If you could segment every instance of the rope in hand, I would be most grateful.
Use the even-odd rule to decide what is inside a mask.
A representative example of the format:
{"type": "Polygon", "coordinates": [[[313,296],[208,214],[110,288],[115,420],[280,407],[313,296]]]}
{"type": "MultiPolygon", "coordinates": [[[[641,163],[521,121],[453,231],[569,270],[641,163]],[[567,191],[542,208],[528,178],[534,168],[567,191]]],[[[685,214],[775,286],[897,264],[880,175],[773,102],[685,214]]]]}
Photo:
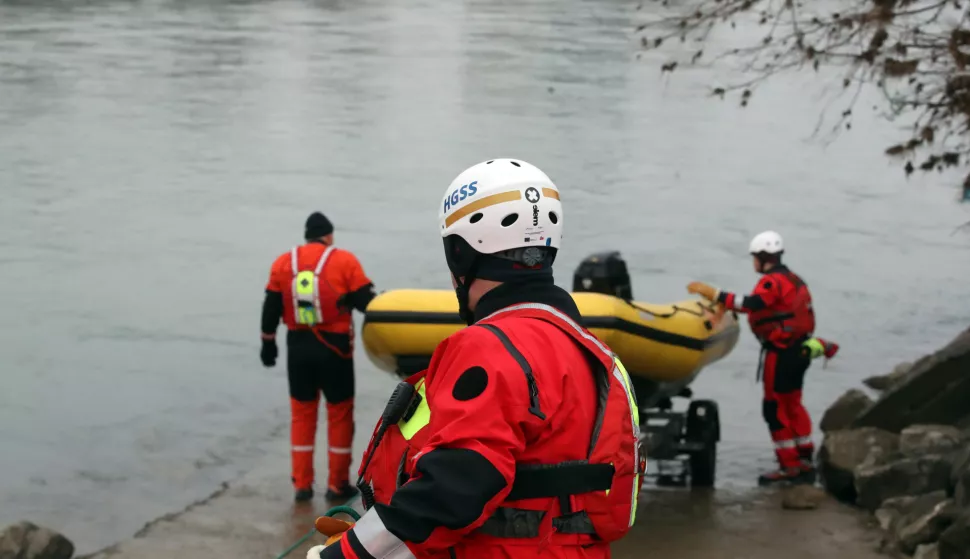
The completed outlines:
{"type": "MultiPolygon", "coordinates": [[[[345,514],[351,517],[355,522],[360,519],[360,514],[347,504],[346,504],[333,507],[326,512],[323,516],[331,517],[337,514],[345,514]]],[[[303,536],[282,552],[275,559],[283,559],[304,543],[316,533],[315,526],[303,536]]],[[[358,495],[347,502],[349,503],[360,496],[358,495]]]]}

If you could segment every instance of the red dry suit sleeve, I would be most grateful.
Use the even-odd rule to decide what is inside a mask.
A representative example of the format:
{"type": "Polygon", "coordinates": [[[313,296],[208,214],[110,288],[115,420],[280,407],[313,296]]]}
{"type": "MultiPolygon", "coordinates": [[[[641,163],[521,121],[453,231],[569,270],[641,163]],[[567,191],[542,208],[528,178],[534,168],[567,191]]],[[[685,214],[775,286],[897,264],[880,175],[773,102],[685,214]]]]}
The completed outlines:
{"type": "Polygon", "coordinates": [[[462,330],[439,346],[428,370],[426,391],[431,417],[426,429],[430,429],[426,445],[415,455],[411,478],[395,492],[387,506],[375,505],[375,509],[388,530],[404,542],[414,555],[447,549],[484,523],[507,496],[514,480],[516,459],[526,447],[525,426],[529,423],[539,424],[541,420],[529,414],[529,389],[523,370],[494,334],[483,328],[474,326],[462,330]]]}
{"type": "Polygon", "coordinates": [[[261,331],[263,339],[269,339],[274,337],[284,310],[282,295],[283,285],[283,266],[287,262],[288,254],[283,254],[273,262],[265,290],[265,296],[261,316],[261,331]]]}
{"type": "Polygon", "coordinates": [[[341,270],[340,286],[340,291],[346,293],[354,292],[372,283],[365,273],[362,266],[356,256],[351,252],[344,250],[337,250],[332,256],[337,262],[341,270]]]}
{"type": "Polygon", "coordinates": [[[284,277],[286,274],[285,265],[289,263],[290,257],[290,253],[286,253],[279,256],[273,263],[270,270],[268,281],[265,288],[266,292],[283,292],[283,283],[286,281],[284,277]]]}
{"type": "Polygon", "coordinates": [[[353,309],[357,309],[361,313],[366,312],[367,306],[376,295],[372,281],[368,278],[356,256],[348,251],[341,250],[334,253],[334,257],[341,268],[338,290],[343,293],[338,301],[338,306],[349,312],[353,309]]]}
{"type": "Polygon", "coordinates": [[[750,295],[742,296],[726,291],[721,291],[718,297],[718,302],[723,304],[728,308],[743,313],[747,313],[762,310],[772,306],[779,300],[779,293],[777,282],[772,279],[770,275],[766,274],[759,281],[750,295]]]}

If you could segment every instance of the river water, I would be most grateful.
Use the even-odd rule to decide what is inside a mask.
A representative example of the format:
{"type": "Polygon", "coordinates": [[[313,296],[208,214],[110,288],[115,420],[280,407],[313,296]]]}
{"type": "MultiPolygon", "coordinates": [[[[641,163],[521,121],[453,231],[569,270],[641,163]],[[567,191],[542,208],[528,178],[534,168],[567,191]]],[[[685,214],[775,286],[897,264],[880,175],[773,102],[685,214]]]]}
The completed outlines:
{"type": "MultiPolygon", "coordinates": [[[[822,334],[842,343],[842,354],[826,369],[814,366],[805,395],[815,417],[848,386],[940,345],[966,325],[967,235],[953,230],[969,218],[943,177],[905,179],[881,154],[896,130],[866,114],[830,148],[807,141],[822,105],[799,94],[814,82],[793,76],[757,93],[749,110],[705,97],[714,75],[705,69],[660,76],[664,53],[638,53],[636,4],[619,0],[211,1],[56,1],[0,2],[0,501],[0,525],[25,518],[65,531],[84,553],[124,538],[154,517],[179,509],[269,455],[288,452],[285,371],[262,368],[257,358],[261,296],[271,260],[300,240],[305,215],[318,208],[332,217],[338,245],[354,250],[380,289],[449,286],[435,224],[438,201],[451,179],[465,167],[490,157],[517,156],[544,168],[562,188],[567,221],[558,281],[568,287],[577,261],[592,251],[618,248],[629,262],[637,299],[661,302],[683,298],[685,283],[698,278],[732,289],[748,289],[756,280],[745,251],[751,235],[775,227],[786,236],[789,263],[813,286],[822,334]]],[[[711,367],[695,385],[698,394],[720,400],[724,424],[719,487],[752,485],[755,469],[772,464],[754,376],[757,349],[746,332],[733,354],[711,367]]],[[[368,429],[392,382],[358,350],[359,429],[368,429]]]]}

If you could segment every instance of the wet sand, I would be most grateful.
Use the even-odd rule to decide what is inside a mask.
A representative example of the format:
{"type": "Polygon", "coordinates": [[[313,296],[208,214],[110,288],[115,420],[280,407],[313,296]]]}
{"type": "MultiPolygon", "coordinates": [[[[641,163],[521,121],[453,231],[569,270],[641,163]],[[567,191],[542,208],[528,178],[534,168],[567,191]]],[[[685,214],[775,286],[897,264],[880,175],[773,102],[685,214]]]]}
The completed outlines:
{"type": "MultiPolygon", "coordinates": [[[[716,490],[660,489],[646,484],[642,493],[635,532],[614,546],[614,556],[622,558],[653,557],[740,559],[827,559],[840,556],[856,559],[877,558],[878,533],[863,513],[829,500],[813,511],[782,510],[780,491],[749,488],[720,488],[716,490]]],[[[305,506],[292,503],[289,482],[280,472],[288,472],[286,463],[272,459],[238,481],[185,510],[150,523],[133,538],[95,554],[89,559],[169,559],[174,556],[215,559],[263,559],[276,557],[310,530],[313,520],[331,506],[321,495],[305,506]]],[[[317,534],[286,556],[303,559],[309,546],[323,542],[317,534]]]]}

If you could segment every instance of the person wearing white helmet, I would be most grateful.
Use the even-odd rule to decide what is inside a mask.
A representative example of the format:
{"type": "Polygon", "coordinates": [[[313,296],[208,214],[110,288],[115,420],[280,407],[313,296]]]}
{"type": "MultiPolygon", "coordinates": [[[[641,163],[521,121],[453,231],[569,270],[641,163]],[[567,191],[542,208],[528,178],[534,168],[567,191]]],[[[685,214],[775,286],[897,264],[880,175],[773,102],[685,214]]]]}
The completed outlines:
{"type": "Polygon", "coordinates": [[[746,313],[752,331],[762,345],[762,353],[759,362],[759,378],[763,375],[764,396],[763,413],[771,434],[780,468],[759,476],[759,483],[765,485],[782,482],[813,483],[815,478],[811,419],[802,402],[802,391],[805,375],[812,359],[823,355],[829,360],[838,350],[838,345],[814,336],[815,318],[810,291],[804,281],[781,262],[784,249],[782,237],[775,231],[765,231],[755,236],[749,246],[755,271],[762,275],[751,295],[742,296],[696,281],[689,284],[688,292],[700,295],[737,312],[746,313]]]}
{"type": "Polygon", "coordinates": [[[580,325],[581,316],[570,294],[554,284],[551,267],[561,243],[564,216],[558,188],[543,171],[519,159],[491,159],[467,169],[451,183],[439,205],[439,227],[462,318],[470,325],[444,340],[433,354],[429,368],[397,385],[363,458],[358,483],[367,513],[342,536],[310,554],[310,558],[460,557],[470,559],[544,556],[554,558],[609,558],[611,542],[625,535],[634,522],[640,480],[646,466],[640,451],[638,410],[628,374],[609,348],[580,325]]]}

